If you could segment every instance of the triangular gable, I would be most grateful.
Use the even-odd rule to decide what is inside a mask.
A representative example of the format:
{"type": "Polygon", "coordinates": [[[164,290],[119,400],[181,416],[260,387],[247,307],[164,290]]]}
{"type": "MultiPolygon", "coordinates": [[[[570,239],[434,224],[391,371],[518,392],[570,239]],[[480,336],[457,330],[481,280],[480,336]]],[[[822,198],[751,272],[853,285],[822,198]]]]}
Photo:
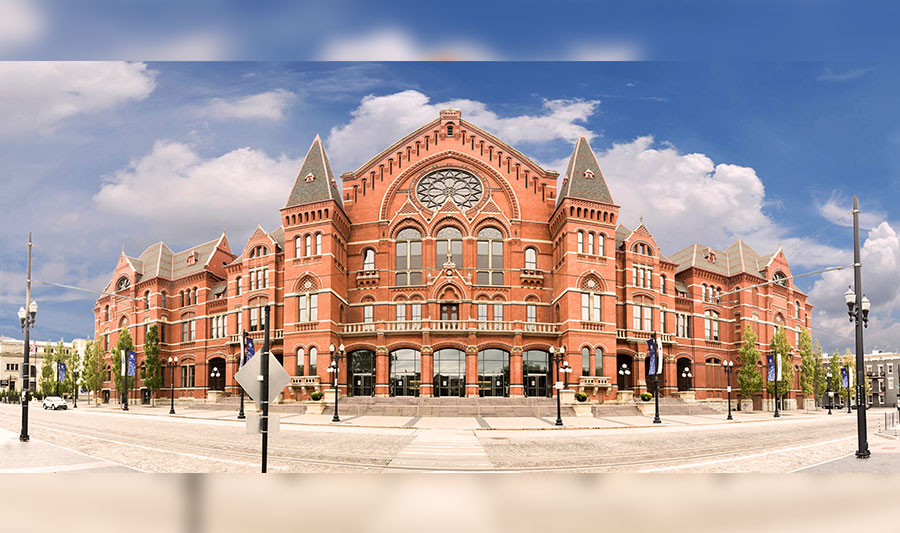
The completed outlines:
{"type": "Polygon", "coordinates": [[[285,208],[326,200],[333,200],[342,207],[341,194],[337,187],[336,181],[319,135],[316,136],[305,157],[295,181],[288,199],[285,208]]]}
{"type": "Polygon", "coordinates": [[[583,134],[577,141],[570,158],[560,191],[558,203],[565,197],[579,198],[612,204],[613,200],[600,167],[586,138],[583,134]]]}

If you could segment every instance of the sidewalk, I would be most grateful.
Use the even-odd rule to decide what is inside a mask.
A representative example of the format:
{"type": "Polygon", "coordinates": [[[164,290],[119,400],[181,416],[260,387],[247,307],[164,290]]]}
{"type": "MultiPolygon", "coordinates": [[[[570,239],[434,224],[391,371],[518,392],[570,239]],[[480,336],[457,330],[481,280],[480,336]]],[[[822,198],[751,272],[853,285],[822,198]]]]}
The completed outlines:
{"type": "Polygon", "coordinates": [[[118,473],[125,472],[136,472],[137,470],[112,462],[96,458],[38,440],[32,436],[29,442],[25,443],[19,440],[19,434],[0,428],[0,474],[29,473],[86,472],[118,473]]]}
{"type": "MultiPolygon", "coordinates": [[[[341,423],[332,423],[332,415],[310,415],[279,411],[281,425],[337,427],[429,429],[450,430],[554,430],[577,429],[611,429],[661,427],[706,426],[758,422],[775,422],[782,420],[816,419],[829,416],[825,411],[782,411],[782,418],[775,419],[772,412],[732,412],[734,420],[726,421],[726,414],[682,415],[666,415],[661,413],[662,424],[653,424],[652,416],[615,416],[599,418],[583,417],[563,417],[563,427],[555,426],[555,417],[432,417],[348,415],[341,417],[341,423]]],[[[236,410],[193,409],[176,405],[176,415],[169,415],[169,406],[159,406],[131,405],[128,412],[134,414],[204,420],[238,421],[236,410]]],[[[100,407],[84,407],[85,412],[105,412],[126,414],[118,405],[104,405],[100,407]]],[[[245,413],[256,412],[255,404],[250,403],[245,409],[245,413]]]]}

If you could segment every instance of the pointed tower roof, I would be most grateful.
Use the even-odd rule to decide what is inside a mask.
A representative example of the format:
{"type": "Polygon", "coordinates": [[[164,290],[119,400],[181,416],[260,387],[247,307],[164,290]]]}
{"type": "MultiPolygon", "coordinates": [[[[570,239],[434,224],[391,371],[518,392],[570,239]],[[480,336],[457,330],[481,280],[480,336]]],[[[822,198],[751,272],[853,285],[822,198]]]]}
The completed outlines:
{"type": "Polygon", "coordinates": [[[319,135],[316,136],[302,164],[285,207],[289,207],[328,199],[335,200],[342,208],[341,194],[337,187],[334,175],[319,135]]]}
{"type": "Polygon", "coordinates": [[[577,141],[569,162],[559,194],[559,201],[566,197],[580,198],[612,204],[613,200],[595,156],[585,136],[581,135],[577,141]]]}

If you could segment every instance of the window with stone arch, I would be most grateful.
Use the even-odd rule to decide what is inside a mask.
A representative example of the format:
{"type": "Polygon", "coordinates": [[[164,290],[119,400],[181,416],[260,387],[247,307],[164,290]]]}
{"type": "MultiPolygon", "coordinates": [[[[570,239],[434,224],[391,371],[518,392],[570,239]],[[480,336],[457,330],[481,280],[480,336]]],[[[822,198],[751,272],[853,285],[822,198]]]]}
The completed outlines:
{"type": "Polygon", "coordinates": [[[580,230],[577,233],[577,253],[582,254],[584,254],[584,232],[580,230]]]}
{"type": "Polygon", "coordinates": [[[582,348],[582,376],[586,376],[590,375],[591,370],[590,359],[590,347],[586,346],[582,348]]]}
{"type": "Polygon", "coordinates": [[[638,295],[634,297],[633,312],[633,330],[653,331],[653,320],[652,315],[653,307],[653,301],[645,295],[638,295]]]}
{"type": "Polygon", "coordinates": [[[477,270],[476,279],[478,285],[489,285],[498,286],[503,285],[504,276],[503,267],[503,233],[495,227],[485,227],[478,232],[477,241],[477,270]]]}
{"type": "Polygon", "coordinates": [[[447,263],[452,263],[458,267],[463,266],[462,242],[463,234],[456,226],[444,226],[436,233],[435,240],[435,267],[438,268],[447,263]]]}
{"type": "Polygon", "coordinates": [[[704,313],[704,318],[705,340],[718,341],[720,340],[719,333],[719,322],[720,316],[718,312],[711,310],[706,310],[704,313]]]}
{"type": "Polygon", "coordinates": [[[597,322],[602,322],[602,306],[601,301],[602,285],[599,279],[595,276],[591,275],[586,277],[581,284],[581,307],[582,321],[597,322]]]}
{"type": "Polygon", "coordinates": [[[773,276],[773,279],[776,285],[779,285],[786,288],[789,286],[786,275],[780,271],[776,271],[773,276]]]}
{"type": "Polygon", "coordinates": [[[537,270],[537,254],[536,249],[532,247],[525,248],[525,270],[537,270]]]}
{"type": "Polygon", "coordinates": [[[368,272],[375,270],[375,250],[372,248],[366,248],[363,252],[363,270],[368,272]]]}
{"type": "Polygon", "coordinates": [[[318,231],[315,235],[315,255],[321,255],[322,253],[322,233],[318,231]]]}
{"type": "Polygon", "coordinates": [[[398,322],[405,322],[407,319],[407,299],[404,295],[399,295],[395,300],[395,320],[398,322]]]}
{"type": "Polygon", "coordinates": [[[303,257],[303,242],[301,236],[297,236],[294,238],[295,256],[297,258],[303,257]]]}
{"type": "Polygon", "coordinates": [[[314,322],[318,321],[318,287],[315,279],[311,277],[306,277],[298,284],[298,322],[314,322]]]}
{"type": "Polygon", "coordinates": [[[595,255],[601,256],[605,256],[605,235],[602,233],[597,233],[597,254],[595,255]]]}
{"type": "Polygon", "coordinates": [[[403,286],[422,285],[422,237],[420,232],[416,228],[408,227],[399,231],[396,237],[395,246],[395,253],[396,285],[403,286]]]}

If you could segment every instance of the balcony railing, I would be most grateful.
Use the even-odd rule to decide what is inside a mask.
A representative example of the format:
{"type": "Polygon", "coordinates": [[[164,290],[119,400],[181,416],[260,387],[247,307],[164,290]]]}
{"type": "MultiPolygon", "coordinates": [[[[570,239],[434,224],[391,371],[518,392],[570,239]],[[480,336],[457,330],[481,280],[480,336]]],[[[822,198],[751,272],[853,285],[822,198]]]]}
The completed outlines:
{"type": "MultiPolygon", "coordinates": [[[[275,329],[270,331],[270,341],[279,341],[284,339],[284,329],[275,329]]],[[[255,341],[263,340],[265,331],[258,331],[248,332],[248,336],[255,341]]],[[[229,344],[239,344],[240,342],[241,334],[232,334],[230,337],[229,344]]],[[[262,345],[257,342],[253,342],[257,347],[262,345]]]]}
{"type": "MultiPolygon", "coordinates": [[[[617,328],[616,332],[618,340],[633,341],[645,341],[649,339],[652,332],[617,328]]],[[[673,338],[673,334],[657,333],[657,336],[662,343],[674,343],[673,338]]]]}
{"type": "Polygon", "coordinates": [[[558,333],[559,325],[555,323],[545,323],[518,321],[451,320],[441,320],[423,319],[415,321],[383,321],[368,323],[351,323],[342,325],[343,334],[347,335],[362,334],[371,334],[376,332],[395,333],[417,332],[427,330],[432,333],[451,333],[472,331],[477,332],[489,332],[508,333],[521,332],[525,334],[537,334],[558,333]]]}

